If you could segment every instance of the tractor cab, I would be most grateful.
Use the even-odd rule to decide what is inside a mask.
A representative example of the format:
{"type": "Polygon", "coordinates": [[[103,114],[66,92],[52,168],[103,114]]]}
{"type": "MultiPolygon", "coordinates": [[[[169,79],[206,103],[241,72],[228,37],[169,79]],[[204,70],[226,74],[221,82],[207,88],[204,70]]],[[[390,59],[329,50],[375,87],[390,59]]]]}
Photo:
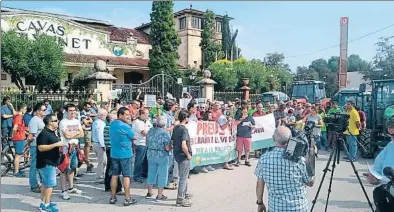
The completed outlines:
{"type": "Polygon", "coordinates": [[[281,101],[285,102],[289,100],[290,99],[287,94],[280,92],[276,91],[272,91],[270,92],[266,92],[262,94],[261,95],[261,100],[262,102],[266,102],[269,101],[271,105],[272,104],[277,104],[281,101]]]}
{"type": "Polygon", "coordinates": [[[356,104],[362,110],[367,113],[369,110],[371,98],[371,93],[370,91],[360,92],[360,88],[344,88],[336,93],[331,99],[337,102],[339,107],[343,110],[346,103],[350,101],[356,104]]]}
{"type": "Polygon", "coordinates": [[[300,102],[306,102],[313,103],[318,102],[322,104],[324,104],[328,101],[326,97],[325,86],[325,82],[321,81],[309,80],[305,80],[307,81],[296,81],[292,83],[292,93],[291,98],[296,100],[300,102]]]}

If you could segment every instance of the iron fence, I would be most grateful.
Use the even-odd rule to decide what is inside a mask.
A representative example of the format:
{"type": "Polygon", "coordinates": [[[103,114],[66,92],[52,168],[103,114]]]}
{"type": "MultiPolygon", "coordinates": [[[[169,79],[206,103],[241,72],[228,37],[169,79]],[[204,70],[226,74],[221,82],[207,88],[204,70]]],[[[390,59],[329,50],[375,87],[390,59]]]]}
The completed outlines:
{"type": "Polygon", "coordinates": [[[73,90],[67,91],[59,91],[61,90],[55,91],[31,92],[29,91],[23,92],[13,89],[15,90],[4,90],[0,91],[1,99],[7,96],[11,98],[11,102],[16,109],[20,104],[25,104],[33,107],[37,103],[42,102],[46,99],[48,99],[51,105],[54,110],[62,107],[66,104],[72,102],[74,98],[79,100],[79,107],[82,107],[83,102],[87,101],[88,98],[91,93],[85,90],[81,91],[78,90],[74,91],[73,90]]]}
{"type": "Polygon", "coordinates": [[[235,92],[231,91],[227,92],[216,92],[215,90],[214,95],[214,99],[217,101],[225,101],[223,102],[229,101],[233,101],[237,98],[241,100],[243,99],[243,92],[235,92]]]}

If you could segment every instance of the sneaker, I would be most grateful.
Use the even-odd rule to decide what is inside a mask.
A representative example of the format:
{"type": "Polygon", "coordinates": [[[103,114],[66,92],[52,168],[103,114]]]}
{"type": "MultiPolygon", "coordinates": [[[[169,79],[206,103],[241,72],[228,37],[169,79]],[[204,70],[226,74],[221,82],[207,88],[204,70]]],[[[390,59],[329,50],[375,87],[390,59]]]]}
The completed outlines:
{"type": "Polygon", "coordinates": [[[109,204],[115,204],[117,202],[117,198],[115,196],[114,198],[110,198],[109,204]]]}
{"type": "Polygon", "coordinates": [[[13,176],[16,177],[21,178],[25,177],[24,173],[23,173],[19,171],[18,173],[14,173],[13,176]]]}
{"type": "MultiPolygon", "coordinates": [[[[45,206],[44,202],[43,204],[42,202],[39,207],[39,210],[42,210],[40,209],[45,207],[45,206]]],[[[54,206],[57,206],[57,204],[52,202],[51,201],[49,205],[52,206],[50,205],[54,206]]]]}
{"type": "Polygon", "coordinates": [[[153,194],[151,193],[147,193],[146,195],[146,199],[152,199],[153,198],[153,194]]]}
{"type": "Polygon", "coordinates": [[[204,166],[201,170],[201,172],[206,173],[208,173],[209,172],[207,168],[204,166]]]}
{"type": "Polygon", "coordinates": [[[43,203],[41,208],[41,204],[40,207],[40,211],[43,212],[56,212],[60,211],[56,208],[56,206],[52,204],[50,204],[46,207],[43,203]]]}
{"type": "Polygon", "coordinates": [[[31,188],[31,190],[32,192],[37,193],[41,193],[40,187],[38,186],[39,187],[31,188]]]}
{"type": "Polygon", "coordinates": [[[164,196],[163,194],[161,197],[157,196],[156,197],[156,201],[163,201],[168,199],[168,197],[164,196]]]}
{"type": "Polygon", "coordinates": [[[142,183],[144,183],[144,180],[140,178],[136,178],[132,180],[135,182],[142,183]]]}
{"type": "Polygon", "coordinates": [[[94,168],[93,164],[89,164],[88,166],[87,164],[87,171],[85,172],[89,173],[93,173],[93,166],[94,168]]]}
{"type": "Polygon", "coordinates": [[[181,200],[177,199],[176,204],[177,207],[191,207],[192,205],[192,201],[191,203],[190,199],[185,199],[181,200]]]}
{"type": "Polygon", "coordinates": [[[76,194],[81,194],[82,192],[82,190],[80,190],[74,187],[74,188],[68,190],[69,193],[76,194]]]}
{"type": "Polygon", "coordinates": [[[70,198],[70,196],[68,192],[66,191],[65,191],[61,193],[61,198],[64,200],[69,200],[70,198]]]}
{"type": "Polygon", "coordinates": [[[205,167],[208,169],[206,170],[211,171],[215,171],[215,169],[211,166],[209,165],[205,167]]]}
{"type": "Polygon", "coordinates": [[[249,167],[251,166],[250,162],[249,161],[245,161],[245,165],[249,167]]]}
{"type": "Polygon", "coordinates": [[[124,204],[124,206],[128,206],[136,204],[138,201],[135,199],[131,198],[129,199],[125,199],[123,206],[124,204]]]}
{"type": "Polygon", "coordinates": [[[185,194],[185,198],[188,199],[194,198],[193,197],[193,195],[189,193],[187,194],[185,194]]]}

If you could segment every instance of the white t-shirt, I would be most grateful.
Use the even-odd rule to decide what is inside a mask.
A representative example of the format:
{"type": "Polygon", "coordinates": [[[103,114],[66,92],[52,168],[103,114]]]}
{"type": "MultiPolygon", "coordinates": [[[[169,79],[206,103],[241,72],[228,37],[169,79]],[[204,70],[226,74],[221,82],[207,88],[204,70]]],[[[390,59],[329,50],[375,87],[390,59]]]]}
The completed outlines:
{"type": "Polygon", "coordinates": [[[147,132],[146,133],[152,128],[152,122],[151,124],[150,120],[146,120],[145,122],[139,119],[135,119],[137,120],[133,121],[132,127],[133,133],[134,131],[135,137],[134,144],[140,146],[146,146],[146,136],[141,133],[143,131],[147,132]]]}
{"type": "Polygon", "coordinates": [[[78,140],[79,139],[68,139],[64,137],[63,131],[65,130],[71,133],[78,132],[81,126],[80,120],[76,119],[71,120],[67,118],[64,119],[62,119],[59,125],[60,136],[63,143],[68,144],[73,144],[77,145],[79,143],[78,140]]]}

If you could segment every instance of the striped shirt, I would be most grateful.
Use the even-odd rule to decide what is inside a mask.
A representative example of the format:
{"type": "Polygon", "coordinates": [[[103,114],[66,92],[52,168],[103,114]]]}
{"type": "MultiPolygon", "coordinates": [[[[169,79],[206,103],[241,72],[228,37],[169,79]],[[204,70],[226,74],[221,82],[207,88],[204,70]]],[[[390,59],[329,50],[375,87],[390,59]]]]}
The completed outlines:
{"type": "Polygon", "coordinates": [[[104,141],[106,148],[110,148],[110,135],[109,133],[110,125],[107,121],[106,124],[106,125],[104,129],[104,141]]]}

